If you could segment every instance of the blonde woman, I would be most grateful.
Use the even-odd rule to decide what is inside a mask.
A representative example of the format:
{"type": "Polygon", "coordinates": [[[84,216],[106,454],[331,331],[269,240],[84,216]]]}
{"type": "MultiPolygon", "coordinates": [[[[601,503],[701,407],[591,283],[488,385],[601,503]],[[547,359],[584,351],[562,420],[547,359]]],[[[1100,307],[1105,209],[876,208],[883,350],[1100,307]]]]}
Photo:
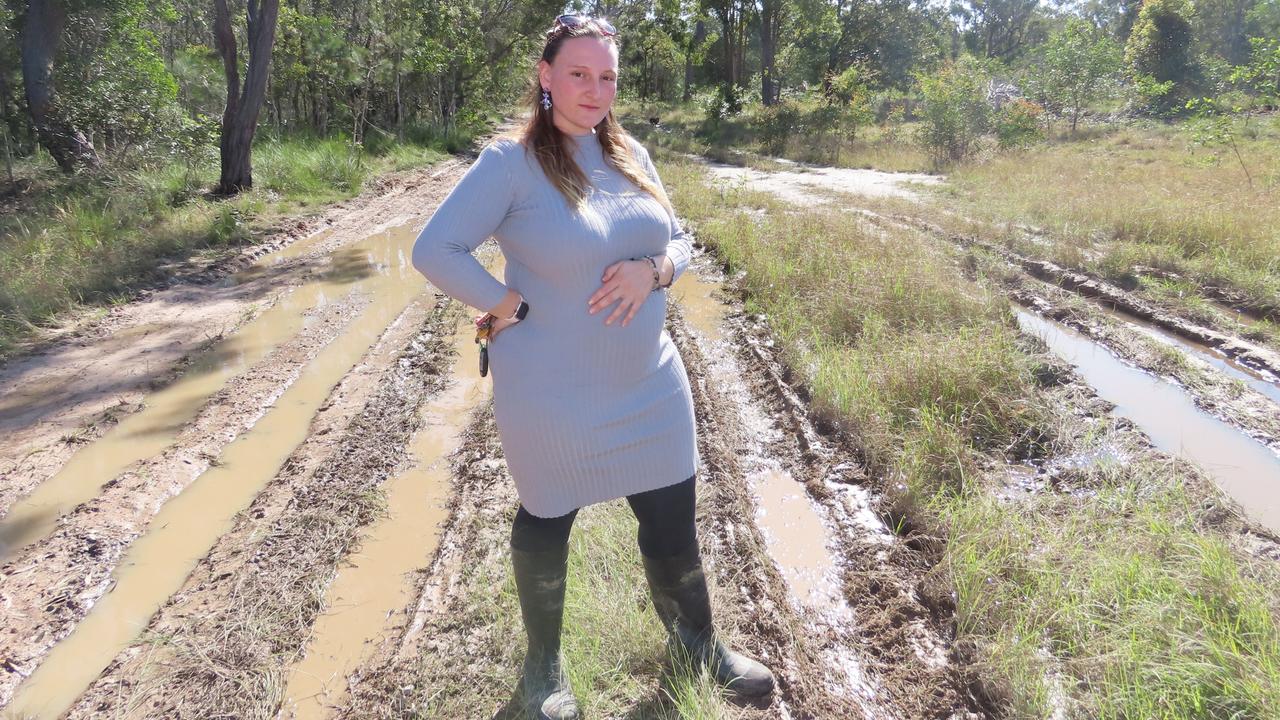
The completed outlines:
{"type": "Polygon", "coordinates": [[[505,456],[520,500],[510,539],[513,568],[528,644],[521,685],[528,714],[538,718],[578,718],[578,709],[564,670],[560,644],[569,533],[579,507],[625,496],[639,521],[639,545],[655,609],[668,631],[671,652],[708,669],[719,683],[746,697],[772,693],[775,678],[765,666],[726,647],[715,633],[695,528],[695,473],[698,460],[692,399],[682,360],[663,328],[667,290],[688,264],[692,245],[677,220],[647,152],[612,116],[618,73],[617,32],[606,20],[563,14],[548,32],[530,97],[532,116],[520,133],[490,143],[421,231],[413,248],[413,265],[446,294],[487,313],[476,322],[488,326],[494,412],[505,456]],[[491,276],[471,253],[490,236],[495,236],[505,257],[505,283],[491,276]]]}

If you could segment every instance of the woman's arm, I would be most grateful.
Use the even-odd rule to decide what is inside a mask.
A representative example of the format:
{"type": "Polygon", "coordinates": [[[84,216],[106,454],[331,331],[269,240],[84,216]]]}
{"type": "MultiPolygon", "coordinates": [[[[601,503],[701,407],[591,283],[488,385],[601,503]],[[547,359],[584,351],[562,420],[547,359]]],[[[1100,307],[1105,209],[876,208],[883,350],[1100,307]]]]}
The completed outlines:
{"type": "MultiPolygon", "coordinates": [[[[665,260],[658,266],[663,285],[672,284],[683,272],[687,266],[692,255],[692,239],[683,229],[677,217],[668,212],[670,236],[665,253],[665,260]]],[[[639,157],[649,176],[654,183],[665,189],[646,148],[636,140],[639,157]]]]}
{"type": "Polygon", "coordinates": [[[499,227],[514,199],[515,188],[501,147],[492,142],[484,148],[477,159],[433,214],[417,237],[412,250],[412,263],[428,280],[446,294],[468,305],[504,317],[509,316],[518,302],[518,294],[490,274],[472,253],[499,227]]]}

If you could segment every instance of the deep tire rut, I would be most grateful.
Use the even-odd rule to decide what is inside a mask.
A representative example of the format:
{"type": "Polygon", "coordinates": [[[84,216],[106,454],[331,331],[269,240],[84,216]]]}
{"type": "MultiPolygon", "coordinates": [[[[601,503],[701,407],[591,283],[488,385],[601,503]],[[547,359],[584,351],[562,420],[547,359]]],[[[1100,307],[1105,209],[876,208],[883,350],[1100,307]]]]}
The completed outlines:
{"type": "MultiPolygon", "coordinates": [[[[183,589],[159,611],[143,637],[113,663],[75,707],[70,717],[90,717],[128,707],[147,707],[148,717],[203,718],[226,714],[238,717],[272,718],[279,706],[284,685],[283,669],[302,652],[328,583],[342,558],[350,552],[361,528],[379,516],[378,487],[404,464],[409,437],[419,428],[421,407],[448,383],[453,337],[461,310],[457,303],[442,299],[428,311],[412,307],[370,354],[382,357],[380,377],[355,417],[331,439],[332,420],[320,421],[273,481],[189,577],[183,589]],[[171,659],[160,665],[147,655],[148,646],[161,639],[171,659]],[[408,339],[400,325],[413,330],[408,339]]],[[[338,388],[329,403],[339,402],[343,392],[338,388]]]]}

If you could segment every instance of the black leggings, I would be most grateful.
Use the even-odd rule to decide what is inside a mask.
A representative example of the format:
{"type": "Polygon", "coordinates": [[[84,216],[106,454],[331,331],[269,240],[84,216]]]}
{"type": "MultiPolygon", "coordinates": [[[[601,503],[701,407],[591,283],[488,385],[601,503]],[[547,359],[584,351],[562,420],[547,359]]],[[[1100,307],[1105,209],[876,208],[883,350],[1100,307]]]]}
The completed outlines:
{"type": "MultiPolygon", "coordinates": [[[[641,552],[648,557],[672,557],[696,541],[695,510],[696,498],[695,475],[677,484],[627,496],[627,500],[639,523],[638,539],[641,552]]],[[[512,547],[522,550],[535,552],[562,548],[568,540],[577,509],[559,517],[543,518],[531,514],[521,505],[514,519],[510,542],[512,547]]]]}

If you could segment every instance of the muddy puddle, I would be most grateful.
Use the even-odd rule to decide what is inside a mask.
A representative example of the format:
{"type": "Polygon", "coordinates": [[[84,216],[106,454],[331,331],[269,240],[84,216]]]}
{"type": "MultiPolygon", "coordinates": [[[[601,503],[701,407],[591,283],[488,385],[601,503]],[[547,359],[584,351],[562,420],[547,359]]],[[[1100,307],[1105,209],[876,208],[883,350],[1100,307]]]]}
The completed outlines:
{"type": "Polygon", "coordinates": [[[1163,344],[1195,357],[1231,378],[1243,383],[1280,405],[1280,379],[1265,371],[1252,368],[1233,359],[1215,348],[1175,335],[1120,310],[1107,308],[1104,304],[1105,309],[1140,332],[1163,344]]]}
{"type": "MultiPolygon", "coordinates": [[[[415,466],[384,483],[389,516],[370,525],[362,536],[359,549],[344,562],[325,595],[325,612],[316,619],[303,658],[287,671],[284,700],[279,717],[306,720],[329,717],[347,690],[347,676],[367,659],[375,643],[407,625],[414,601],[413,571],[428,566],[439,542],[440,526],[449,516],[446,505],[451,489],[451,471],[448,456],[460,444],[460,437],[473,411],[491,393],[491,383],[479,375],[477,348],[471,312],[459,322],[453,345],[458,354],[449,374],[453,383],[423,410],[423,423],[409,446],[415,466]]],[[[501,255],[489,271],[501,276],[501,255]]]]}
{"type": "MultiPolygon", "coordinates": [[[[788,471],[769,461],[767,450],[760,447],[762,457],[752,458],[761,467],[747,477],[754,490],[758,507],[756,521],[763,530],[773,558],[777,562],[796,598],[807,605],[841,612],[837,565],[829,552],[824,524],[802,486],[788,471]]],[[[721,284],[698,277],[697,272],[685,272],[673,288],[685,319],[704,339],[708,358],[712,360],[712,369],[726,388],[742,380],[731,376],[733,367],[727,360],[728,349],[721,328],[725,320],[726,306],[718,299],[721,284]]],[[[744,408],[742,419],[756,438],[765,443],[779,433],[767,416],[754,408],[744,408]]]]}
{"type": "Polygon", "coordinates": [[[1016,309],[1017,320],[1024,331],[1042,338],[1054,353],[1069,362],[1100,397],[1116,406],[1113,412],[1134,422],[1159,449],[1184,458],[1202,467],[1225,492],[1237,501],[1251,518],[1273,531],[1280,532],[1280,488],[1275,481],[1280,475],[1280,457],[1261,444],[1199,409],[1182,389],[1124,363],[1104,348],[1075,331],[1023,309],[1016,309]]]}
{"type": "Polygon", "coordinates": [[[865,666],[851,650],[856,641],[847,636],[857,621],[841,590],[843,571],[831,549],[838,546],[832,535],[837,523],[825,518],[829,511],[811,499],[805,488],[782,463],[770,446],[783,441],[784,432],[761,405],[744,382],[744,373],[724,332],[727,310],[721,281],[708,271],[689,268],[674,285],[673,295],[687,324],[694,330],[706,362],[705,369],[721,393],[733,404],[747,440],[740,458],[756,509],[754,521],[760,529],[772,559],[786,581],[793,602],[814,636],[835,639],[824,647],[826,683],[834,694],[857,699],[869,712],[877,693],[868,679],[865,666]]]}
{"type": "MultiPolygon", "coordinates": [[[[125,417],[102,437],[77,451],[58,472],[13,505],[0,524],[0,560],[51,532],[59,516],[95,496],[101,487],[136,462],[153,456],[172,444],[181,429],[190,422],[212,395],[304,328],[306,312],[354,292],[382,293],[381,286],[410,279],[403,272],[403,257],[393,257],[405,240],[395,232],[372,236],[334,254],[332,263],[316,280],[296,288],[222,342],[193,359],[192,364],[176,382],[145,397],[143,409],[125,417]],[[401,268],[394,273],[387,272],[392,267],[401,268]]],[[[323,231],[262,258],[249,269],[235,276],[238,282],[247,282],[267,267],[304,251],[327,236],[323,231]]]]}
{"type": "MultiPolygon", "coordinates": [[[[302,373],[255,424],[224,449],[221,456],[184,491],[164,504],[143,535],[131,544],[112,576],[113,585],[72,632],[55,645],[35,672],[21,684],[8,711],[40,718],[59,717],[122,649],[142,631],[157,608],[179,588],[195,564],[232,525],[235,514],[244,509],[278,471],[295,447],[306,438],[312,418],[340,379],[350,371],[384,330],[428,286],[409,261],[409,250],[419,227],[404,225],[337,252],[328,271],[320,282],[298,289],[299,304],[329,302],[333,291],[358,294],[360,313],[307,366],[302,373]]],[[[151,428],[170,432],[177,424],[172,416],[158,411],[150,415],[151,428]]],[[[244,335],[246,344],[262,343],[251,331],[244,335]]],[[[280,332],[264,326],[262,332],[280,332]]]]}
{"type": "Polygon", "coordinates": [[[915,199],[919,195],[910,188],[910,184],[934,185],[943,181],[940,176],[917,173],[886,172],[867,169],[807,166],[804,172],[786,171],[764,172],[749,168],[702,160],[714,178],[723,182],[742,182],[751,190],[771,192],[786,200],[802,206],[835,202],[839,197],[811,192],[818,189],[876,197],[897,197],[915,199]]]}

